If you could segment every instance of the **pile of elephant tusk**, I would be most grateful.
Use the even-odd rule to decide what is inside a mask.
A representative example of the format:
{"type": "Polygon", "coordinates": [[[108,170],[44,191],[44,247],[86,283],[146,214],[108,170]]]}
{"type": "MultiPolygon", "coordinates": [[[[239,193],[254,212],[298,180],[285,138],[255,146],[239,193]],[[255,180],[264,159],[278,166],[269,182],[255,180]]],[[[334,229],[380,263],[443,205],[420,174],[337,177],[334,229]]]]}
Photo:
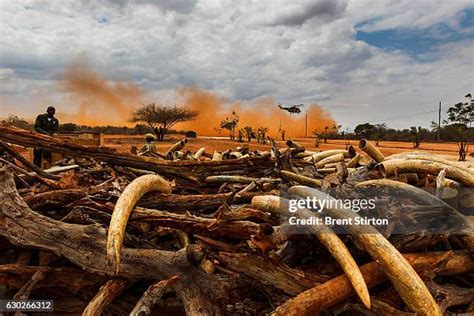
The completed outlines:
{"type": "Polygon", "coordinates": [[[474,170],[469,165],[427,153],[413,152],[384,156],[375,144],[363,139],[357,148],[310,151],[292,140],[280,147],[272,140],[268,151],[250,151],[248,146],[207,154],[204,148],[193,152],[184,150],[190,142],[181,140],[156,157],[137,157],[108,150],[71,144],[51,137],[2,126],[0,132],[0,298],[20,300],[53,299],[55,312],[88,315],[306,315],[328,314],[399,315],[474,314],[474,233],[474,170]],[[43,148],[63,154],[64,158],[49,170],[38,172],[18,152],[18,146],[43,148]],[[372,217],[387,220],[375,225],[365,219],[372,217]],[[362,200],[369,200],[369,207],[363,208],[362,200]]]}

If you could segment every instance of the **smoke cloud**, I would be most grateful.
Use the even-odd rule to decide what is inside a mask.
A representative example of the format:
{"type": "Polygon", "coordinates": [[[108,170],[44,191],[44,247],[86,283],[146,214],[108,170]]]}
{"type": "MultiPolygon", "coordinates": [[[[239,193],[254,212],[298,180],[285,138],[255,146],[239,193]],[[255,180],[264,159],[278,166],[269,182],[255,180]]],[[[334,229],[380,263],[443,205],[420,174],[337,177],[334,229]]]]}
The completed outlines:
{"type": "MultiPolygon", "coordinates": [[[[279,108],[277,102],[271,97],[267,97],[261,98],[253,102],[237,102],[229,103],[221,96],[215,93],[195,88],[186,87],[178,91],[180,95],[184,100],[182,104],[200,113],[196,120],[177,125],[177,128],[187,130],[187,129],[196,131],[200,135],[218,135],[215,129],[225,117],[229,117],[234,110],[240,117],[238,128],[242,128],[249,125],[255,129],[259,127],[269,127],[269,135],[276,137],[280,128],[286,131],[287,137],[300,137],[305,136],[305,115],[307,115],[307,130],[309,136],[314,130],[323,131],[326,126],[331,127],[337,123],[326,110],[316,103],[311,104],[302,109],[301,114],[291,114],[279,108]]],[[[225,130],[222,135],[226,135],[225,130]]]]}
{"type": "Polygon", "coordinates": [[[89,68],[85,62],[76,62],[69,68],[64,73],[61,77],[62,81],[61,90],[69,95],[69,99],[67,103],[78,108],[78,114],[68,118],[77,123],[87,125],[105,125],[109,124],[130,125],[127,123],[133,108],[141,103],[144,93],[136,86],[130,83],[108,80],[96,72],[89,68]]]}
{"type": "MultiPolygon", "coordinates": [[[[216,93],[193,87],[184,87],[176,90],[176,100],[170,104],[182,105],[199,112],[198,117],[193,121],[177,124],[174,128],[180,130],[194,130],[200,135],[210,136],[227,135],[225,130],[220,134],[216,130],[224,118],[230,116],[233,110],[241,117],[237,128],[250,126],[256,129],[260,127],[268,127],[270,136],[276,137],[279,130],[286,130],[286,137],[300,137],[305,136],[305,115],[307,115],[307,130],[309,136],[314,130],[322,131],[326,126],[331,127],[337,123],[327,111],[315,103],[302,108],[302,114],[291,114],[279,108],[277,102],[271,97],[264,97],[251,102],[236,101],[230,102],[224,97],[216,93]]],[[[67,94],[69,99],[65,102],[69,108],[77,107],[78,111],[75,115],[60,114],[62,109],[58,108],[58,116],[63,122],[70,121],[85,125],[131,125],[127,122],[133,109],[143,103],[147,95],[134,84],[124,82],[108,80],[87,66],[86,62],[77,62],[66,70],[62,77],[61,90],[67,94]]],[[[153,102],[160,103],[160,99],[153,102]]]]}

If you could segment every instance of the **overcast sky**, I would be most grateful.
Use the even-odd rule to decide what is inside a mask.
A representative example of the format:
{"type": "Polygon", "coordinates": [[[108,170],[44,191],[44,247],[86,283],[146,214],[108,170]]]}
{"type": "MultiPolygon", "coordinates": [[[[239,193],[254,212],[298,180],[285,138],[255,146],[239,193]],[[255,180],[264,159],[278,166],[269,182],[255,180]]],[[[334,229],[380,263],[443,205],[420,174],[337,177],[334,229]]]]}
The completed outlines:
{"type": "Polygon", "coordinates": [[[430,120],[436,119],[438,102],[448,106],[460,101],[467,92],[474,92],[474,2],[457,0],[387,0],[281,1],[277,0],[243,1],[192,0],[42,1],[24,1],[0,0],[0,117],[14,111],[28,116],[44,106],[44,102],[65,102],[66,98],[59,88],[60,75],[80,56],[88,61],[91,67],[109,79],[133,82],[144,91],[158,98],[172,98],[176,87],[193,86],[217,92],[231,102],[238,99],[247,102],[269,96],[282,103],[320,103],[344,127],[367,121],[376,123],[383,120],[392,127],[428,126],[430,120]]]}

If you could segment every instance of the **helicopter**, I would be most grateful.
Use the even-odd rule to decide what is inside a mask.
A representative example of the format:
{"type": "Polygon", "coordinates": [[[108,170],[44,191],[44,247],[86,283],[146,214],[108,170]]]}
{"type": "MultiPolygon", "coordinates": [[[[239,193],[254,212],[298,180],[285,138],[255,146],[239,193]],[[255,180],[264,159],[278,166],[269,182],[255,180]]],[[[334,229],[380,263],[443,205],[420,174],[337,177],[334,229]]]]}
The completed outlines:
{"type": "Polygon", "coordinates": [[[302,107],[305,105],[303,104],[295,104],[291,106],[285,107],[280,103],[278,105],[279,108],[287,111],[291,114],[297,114],[301,113],[301,111],[300,107],[302,107]]]}

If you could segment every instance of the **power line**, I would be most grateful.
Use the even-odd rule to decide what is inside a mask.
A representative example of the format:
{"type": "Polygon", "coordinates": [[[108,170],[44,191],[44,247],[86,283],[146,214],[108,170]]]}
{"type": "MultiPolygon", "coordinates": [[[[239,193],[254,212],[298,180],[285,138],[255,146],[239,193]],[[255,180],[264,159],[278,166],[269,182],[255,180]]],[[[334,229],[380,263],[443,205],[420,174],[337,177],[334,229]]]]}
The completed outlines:
{"type": "MultiPolygon", "coordinates": [[[[438,110],[434,110],[430,111],[419,113],[403,116],[395,117],[391,117],[378,119],[367,121],[352,121],[338,122],[341,123],[347,124],[352,123],[376,123],[393,121],[401,119],[404,119],[419,116],[429,114],[436,112],[438,112],[438,110]]],[[[316,118],[309,118],[313,120],[319,120],[316,118]]]]}

